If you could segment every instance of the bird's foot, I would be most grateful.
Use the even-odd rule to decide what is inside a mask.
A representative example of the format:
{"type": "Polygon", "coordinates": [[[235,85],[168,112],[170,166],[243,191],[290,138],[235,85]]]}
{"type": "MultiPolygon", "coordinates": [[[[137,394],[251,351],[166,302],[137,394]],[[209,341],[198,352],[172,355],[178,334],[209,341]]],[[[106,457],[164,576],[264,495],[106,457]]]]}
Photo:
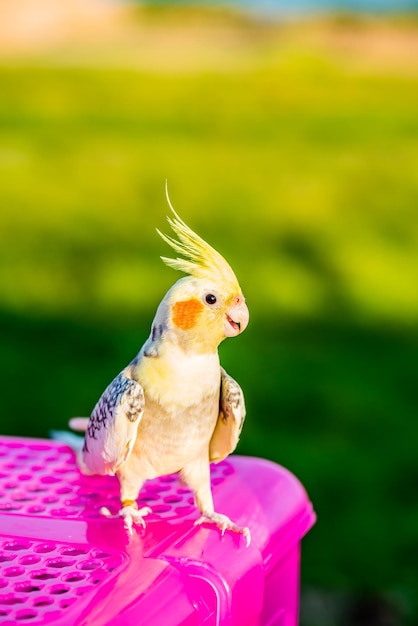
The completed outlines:
{"type": "Polygon", "coordinates": [[[128,500],[122,501],[122,507],[116,515],[112,515],[108,509],[104,507],[102,507],[99,512],[107,517],[116,518],[123,518],[124,522],[124,527],[131,536],[133,533],[132,529],[134,524],[141,525],[144,530],[146,525],[144,517],[153,511],[148,507],[143,507],[139,510],[136,501],[128,500]]]}
{"type": "Polygon", "coordinates": [[[143,507],[139,509],[135,506],[129,505],[125,505],[119,512],[119,516],[123,518],[124,522],[124,527],[129,533],[131,536],[133,533],[132,528],[134,523],[136,525],[141,525],[144,530],[146,526],[145,520],[143,518],[150,513],[151,513],[151,509],[148,507],[143,507]]]}
{"type": "Polygon", "coordinates": [[[239,526],[233,522],[225,515],[214,512],[210,513],[205,511],[200,518],[196,520],[195,525],[208,524],[213,524],[218,527],[221,531],[222,537],[227,530],[237,533],[241,534],[245,537],[247,548],[251,542],[251,538],[250,529],[247,527],[243,527],[239,526]]]}

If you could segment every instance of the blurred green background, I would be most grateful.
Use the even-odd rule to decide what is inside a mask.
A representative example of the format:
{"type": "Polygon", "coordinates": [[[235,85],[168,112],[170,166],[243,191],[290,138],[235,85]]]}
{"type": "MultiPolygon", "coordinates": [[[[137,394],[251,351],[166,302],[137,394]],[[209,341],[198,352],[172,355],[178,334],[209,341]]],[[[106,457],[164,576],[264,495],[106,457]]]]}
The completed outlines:
{"type": "Polygon", "coordinates": [[[318,513],[318,522],[303,542],[302,623],[307,626],[416,624],[418,619],[418,457],[417,453],[418,325],[418,21],[412,16],[370,17],[343,14],[282,22],[267,21],[220,9],[110,5],[87,16],[61,19],[59,14],[28,37],[17,20],[0,47],[0,376],[2,383],[1,433],[46,437],[50,428],[64,428],[72,415],[88,415],[105,386],[136,353],[148,334],[154,311],[165,292],[178,276],[158,259],[169,251],[154,230],[167,230],[164,185],[167,178],[172,203],[184,219],[228,259],[240,279],[252,316],[247,333],[220,346],[222,363],[243,386],[249,411],[238,452],[273,459],[291,469],[304,483],[318,513]]]}

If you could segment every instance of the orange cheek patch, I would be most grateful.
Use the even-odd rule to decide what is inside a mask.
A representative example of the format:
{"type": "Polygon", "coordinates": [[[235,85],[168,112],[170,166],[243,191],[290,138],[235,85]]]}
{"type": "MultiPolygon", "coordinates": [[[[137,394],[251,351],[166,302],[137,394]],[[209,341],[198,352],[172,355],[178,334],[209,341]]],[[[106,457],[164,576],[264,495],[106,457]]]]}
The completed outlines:
{"type": "Polygon", "coordinates": [[[172,308],[172,318],[174,325],[183,330],[190,330],[195,324],[199,315],[204,307],[200,301],[196,299],[191,299],[189,300],[176,302],[172,308]]]}

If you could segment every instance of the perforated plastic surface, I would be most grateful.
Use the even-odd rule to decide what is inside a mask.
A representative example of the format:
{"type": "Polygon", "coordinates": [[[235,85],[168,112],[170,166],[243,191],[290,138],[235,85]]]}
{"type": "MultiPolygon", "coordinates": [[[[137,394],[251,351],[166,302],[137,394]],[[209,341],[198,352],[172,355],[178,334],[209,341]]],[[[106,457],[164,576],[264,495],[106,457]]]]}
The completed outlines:
{"type": "MultiPolygon", "coordinates": [[[[120,498],[117,478],[104,476],[86,477],[80,474],[76,466],[73,452],[67,446],[48,441],[44,443],[37,440],[23,442],[15,439],[1,438],[0,443],[0,512],[15,512],[21,515],[33,515],[50,518],[97,518],[101,507],[105,505],[111,512],[116,513],[120,507],[120,498]]],[[[190,490],[179,485],[176,476],[170,475],[145,484],[137,503],[152,507],[152,513],[147,519],[172,519],[195,512],[193,497],[190,490]]],[[[230,464],[226,463],[212,467],[212,486],[220,484],[233,470],[230,464]]]]}
{"type": "Polygon", "coordinates": [[[235,457],[212,467],[212,484],[217,510],[231,516],[237,523],[250,526],[253,540],[249,549],[242,537],[229,533],[222,538],[217,530],[192,526],[197,516],[191,492],[180,484],[175,475],[148,482],[140,493],[139,504],[152,507],[145,532],[138,530],[129,539],[120,519],[106,519],[98,511],[104,505],[115,514],[119,508],[118,480],[113,477],[84,477],[77,469],[73,452],[67,446],[51,441],[10,438],[0,438],[0,623],[7,625],[23,623],[61,625],[154,624],[240,624],[267,623],[275,612],[284,618],[274,623],[290,626],[297,623],[298,548],[300,539],[314,521],[312,509],[300,484],[285,470],[268,462],[235,457]],[[287,580],[286,600],[280,601],[280,589],[268,590],[268,576],[276,578],[289,554],[293,554],[291,568],[294,573],[287,580]]]}

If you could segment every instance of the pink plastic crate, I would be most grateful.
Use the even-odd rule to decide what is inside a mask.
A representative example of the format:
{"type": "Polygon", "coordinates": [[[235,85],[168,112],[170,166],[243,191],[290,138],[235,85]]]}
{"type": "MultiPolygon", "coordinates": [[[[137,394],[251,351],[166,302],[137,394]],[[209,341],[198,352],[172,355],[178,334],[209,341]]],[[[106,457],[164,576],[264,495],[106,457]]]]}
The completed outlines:
{"type": "Polygon", "coordinates": [[[222,537],[217,529],[192,524],[198,516],[191,493],[174,475],[147,482],[138,502],[152,506],[153,513],[147,517],[147,528],[128,537],[120,519],[105,519],[98,511],[103,504],[115,513],[119,507],[118,481],[112,477],[85,477],[78,472],[72,450],[56,441],[0,437],[0,623],[4,625],[41,624],[56,626],[178,626],[212,625],[245,626],[297,626],[298,617],[300,540],[316,520],[304,490],[295,477],[283,468],[265,460],[235,456],[211,468],[215,508],[251,530],[252,542],[247,549],[244,537],[228,532],[222,537]]]}

